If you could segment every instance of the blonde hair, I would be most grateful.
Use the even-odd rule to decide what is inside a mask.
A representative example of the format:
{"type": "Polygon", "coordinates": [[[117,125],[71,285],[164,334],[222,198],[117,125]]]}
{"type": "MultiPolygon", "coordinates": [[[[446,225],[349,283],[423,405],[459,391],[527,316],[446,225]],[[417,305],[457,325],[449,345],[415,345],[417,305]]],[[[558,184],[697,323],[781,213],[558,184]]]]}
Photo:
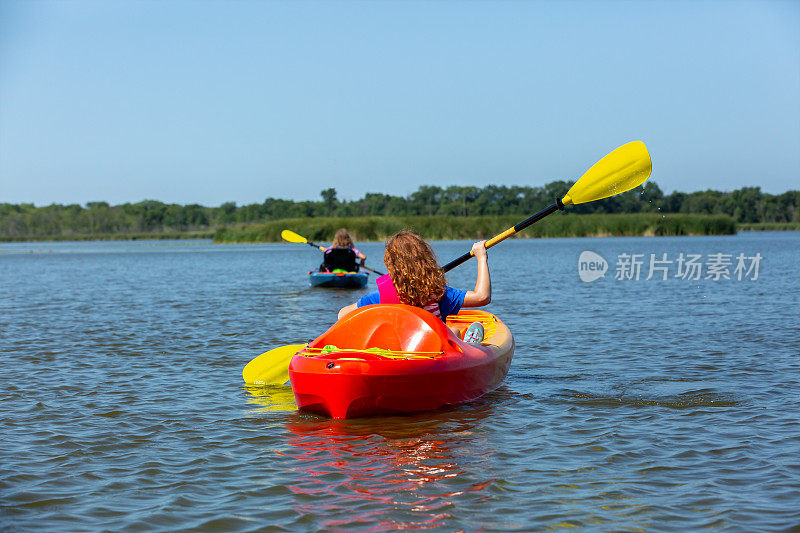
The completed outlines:
{"type": "Polygon", "coordinates": [[[332,246],[339,248],[349,248],[354,246],[353,242],[349,234],[345,228],[340,228],[336,233],[333,240],[332,246]]]}
{"type": "Polygon", "coordinates": [[[439,267],[434,253],[429,244],[416,234],[408,231],[401,231],[389,239],[386,244],[384,260],[391,278],[401,301],[406,304],[421,307],[441,299],[445,290],[445,278],[444,273],[439,267]]]}

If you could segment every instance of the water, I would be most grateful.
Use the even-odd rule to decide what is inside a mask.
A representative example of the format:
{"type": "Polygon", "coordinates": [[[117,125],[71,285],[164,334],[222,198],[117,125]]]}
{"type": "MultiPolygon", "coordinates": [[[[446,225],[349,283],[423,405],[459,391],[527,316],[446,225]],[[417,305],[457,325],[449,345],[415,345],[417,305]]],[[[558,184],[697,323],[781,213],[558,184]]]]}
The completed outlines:
{"type": "MultiPolygon", "coordinates": [[[[289,244],[235,245],[172,242],[0,244],[0,386],[0,530],[140,531],[382,530],[427,528],[440,531],[539,531],[576,526],[599,530],[783,530],[800,527],[800,409],[799,232],[716,237],[508,240],[490,251],[495,301],[487,308],[509,324],[518,345],[506,384],[477,402],[436,412],[335,422],[296,411],[288,388],[246,388],[240,370],[251,358],[275,346],[307,341],[330,326],[338,310],[363,292],[309,288],[303,274],[320,260],[310,247],[289,244]],[[757,279],[693,280],[657,275],[647,281],[650,253],[675,261],[680,254],[732,254],[731,276],[738,254],[762,256],[757,279]],[[588,284],[578,278],[578,256],[589,249],[609,262],[605,277],[588,284]],[[644,253],[640,280],[614,280],[620,256],[644,253]]],[[[469,242],[435,243],[442,263],[469,250],[469,242]]],[[[470,287],[476,268],[470,262],[449,273],[453,286],[470,287]]],[[[381,243],[359,244],[380,271],[381,243]]]]}

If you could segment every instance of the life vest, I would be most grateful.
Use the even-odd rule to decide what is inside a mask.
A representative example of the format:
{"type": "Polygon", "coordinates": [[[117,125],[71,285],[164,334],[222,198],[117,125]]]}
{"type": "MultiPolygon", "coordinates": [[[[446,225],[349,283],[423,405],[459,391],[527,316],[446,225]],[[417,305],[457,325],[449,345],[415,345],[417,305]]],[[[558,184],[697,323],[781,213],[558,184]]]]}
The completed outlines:
{"type": "MultiPolygon", "coordinates": [[[[380,303],[387,304],[399,304],[403,303],[400,299],[395,286],[388,273],[379,277],[376,280],[378,287],[380,303]]],[[[434,302],[424,305],[423,308],[441,319],[441,314],[438,302],[434,301],[434,302]]]]}

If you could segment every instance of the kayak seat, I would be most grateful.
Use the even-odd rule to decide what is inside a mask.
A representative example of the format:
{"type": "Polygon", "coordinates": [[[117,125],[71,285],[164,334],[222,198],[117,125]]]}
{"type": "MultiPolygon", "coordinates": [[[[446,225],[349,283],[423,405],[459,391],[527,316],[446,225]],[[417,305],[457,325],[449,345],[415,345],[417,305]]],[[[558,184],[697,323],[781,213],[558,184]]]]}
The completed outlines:
{"type": "Polygon", "coordinates": [[[460,342],[447,326],[437,317],[421,308],[400,304],[380,304],[365,306],[357,309],[333,325],[329,330],[309,344],[309,348],[322,348],[327,345],[334,345],[341,348],[358,349],[380,348],[380,349],[404,352],[436,352],[456,350],[461,351],[460,342]]]}
{"type": "Polygon", "coordinates": [[[338,269],[350,272],[357,272],[358,270],[356,253],[351,248],[334,248],[324,253],[324,260],[320,267],[320,271],[332,271],[338,269]]]}

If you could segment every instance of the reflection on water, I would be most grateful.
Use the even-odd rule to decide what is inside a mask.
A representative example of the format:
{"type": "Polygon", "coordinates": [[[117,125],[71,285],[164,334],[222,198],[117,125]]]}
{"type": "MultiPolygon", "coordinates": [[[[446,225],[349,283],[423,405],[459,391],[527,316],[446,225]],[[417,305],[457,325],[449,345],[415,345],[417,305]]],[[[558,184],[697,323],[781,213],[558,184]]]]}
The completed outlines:
{"type": "Polygon", "coordinates": [[[269,411],[285,411],[289,412],[298,410],[293,392],[290,386],[278,385],[255,386],[245,385],[248,394],[247,401],[248,404],[254,404],[262,406],[260,409],[254,410],[256,414],[269,411]]]}
{"type": "Polygon", "coordinates": [[[421,529],[442,526],[456,511],[460,499],[466,492],[478,494],[493,483],[493,478],[463,484],[458,478],[463,472],[461,462],[474,460],[476,455],[468,450],[482,450],[480,455],[492,453],[491,445],[483,435],[474,431],[477,424],[492,413],[492,405],[483,403],[472,408],[454,408],[435,413],[406,417],[371,418],[339,421],[315,418],[300,414],[290,418],[286,423],[291,449],[289,453],[298,464],[298,469],[302,474],[290,488],[299,498],[295,509],[298,513],[331,518],[320,521],[323,528],[348,528],[371,523],[370,530],[421,529]]]}

